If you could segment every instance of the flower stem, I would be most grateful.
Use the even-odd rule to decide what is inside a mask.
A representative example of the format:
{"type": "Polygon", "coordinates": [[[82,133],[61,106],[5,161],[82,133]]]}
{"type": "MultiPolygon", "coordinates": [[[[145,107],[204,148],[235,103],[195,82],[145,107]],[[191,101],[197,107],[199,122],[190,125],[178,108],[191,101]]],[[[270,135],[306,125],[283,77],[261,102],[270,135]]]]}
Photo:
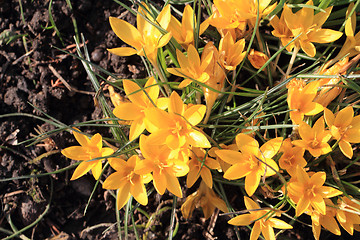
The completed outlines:
{"type": "Polygon", "coordinates": [[[286,72],[284,78],[283,76],[283,80],[287,79],[292,69],[293,63],[294,65],[295,59],[296,57],[298,52],[300,49],[299,47],[295,45],[290,61],[286,72]]]}
{"type": "Polygon", "coordinates": [[[167,81],[166,79],[162,73],[162,71],[160,71],[160,69],[157,63],[153,63],[154,69],[155,67],[156,72],[158,75],[160,80],[163,84],[164,87],[168,97],[169,96],[171,95],[171,90],[168,84],[167,85],[167,81]]]}
{"type": "MultiPolygon", "coordinates": [[[[232,74],[232,83],[231,81],[232,85],[231,88],[231,92],[235,92],[235,91],[237,87],[235,83],[236,73],[236,71],[233,71],[232,74]]],[[[229,95],[226,102],[228,103],[230,102],[234,95],[233,94],[229,94],[229,95]]]]}

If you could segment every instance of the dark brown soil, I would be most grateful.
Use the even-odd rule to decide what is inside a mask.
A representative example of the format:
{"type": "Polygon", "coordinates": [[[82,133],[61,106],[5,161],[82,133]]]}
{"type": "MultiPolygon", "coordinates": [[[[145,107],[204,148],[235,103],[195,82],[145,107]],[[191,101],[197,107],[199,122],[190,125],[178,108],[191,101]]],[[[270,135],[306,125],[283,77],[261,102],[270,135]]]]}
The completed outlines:
{"type": "MultiPolygon", "coordinates": [[[[72,1],[73,10],[62,0],[53,1],[51,10],[53,18],[61,35],[61,40],[54,29],[47,29],[51,26],[49,14],[49,1],[33,0],[0,0],[0,34],[25,35],[24,39],[20,37],[8,44],[1,37],[0,60],[0,115],[15,113],[25,113],[46,118],[46,114],[68,125],[103,117],[100,109],[94,106],[93,97],[95,93],[80,60],[55,48],[56,47],[76,54],[73,37],[75,33],[71,18],[76,18],[78,31],[84,35],[93,62],[122,78],[141,78],[146,76],[145,70],[138,57],[121,58],[108,53],[106,49],[125,45],[113,33],[108,22],[109,15],[119,17],[135,24],[135,17],[115,2],[108,0],[101,1],[83,0],[72,1]],[[73,88],[83,92],[68,90],[63,84],[57,85],[58,74],[73,88]],[[19,3],[22,2],[23,16],[19,3]]],[[[84,211],[95,183],[91,175],[87,175],[75,181],[69,182],[72,170],[35,178],[16,179],[0,182],[0,200],[1,204],[0,227],[11,231],[10,221],[20,230],[41,217],[41,221],[22,233],[29,238],[38,239],[117,239],[116,218],[113,197],[100,187],[97,188],[84,216],[84,211]],[[47,210],[45,217],[40,215],[47,210]]],[[[66,131],[59,132],[51,136],[47,141],[27,146],[30,142],[20,145],[16,144],[38,135],[37,130],[50,131],[56,129],[53,125],[28,116],[0,117],[0,179],[51,172],[68,166],[74,163],[58,153],[36,160],[46,152],[59,150],[75,144],[74,138],[66,131]]],[[[234,228],[226,224],[229,217],[221,215],[212,225],[210,220],[204,220],[200,211],[196,210],[193,217],[187,221],[181,217],[180,210],[176,214],[180,227],[174,239],[236,239],[234,228]]],[[[170,223],[170,210],[158,215],[148,234],[148,239],[165,239],[170,223]]],[[[159,204],[171,207],[171,196],[167,195],[162,196],[152,193],[149,205],[143,209],[151,215],[156,212],[156,208],[159,204]]],[[[310,239],[312,235],[310,228],[299,225],[297,230],[285,232],[282,239],[310,239]]],[[[238,197],[235,189],[229,189],[233,196],[229,196],[233,205],[241,209],[243,205],[241,193],[238,197]]],[[[80,129],[90,133],[100,132],[106,136],[111,136],[107,129],[93,128],[80,129]]],[[[244,227],[240,229],[240,239],[247,239],[251,230],[244,227]]],[[[135,211],[136,224],[146,224],[147,220],[135,211]]],[[[5,238],[10,235],[0,231],[0,238],[5,238]]],[[[129,238],[135,238],[131,230],[129,238]]],[[[124,210],[119,214],[123,220],[124,210]]],[[[179,207],[184,199],[178,201],[179,207]]],[[[331,236],[324,231],[324,235],[331,236]]]]}

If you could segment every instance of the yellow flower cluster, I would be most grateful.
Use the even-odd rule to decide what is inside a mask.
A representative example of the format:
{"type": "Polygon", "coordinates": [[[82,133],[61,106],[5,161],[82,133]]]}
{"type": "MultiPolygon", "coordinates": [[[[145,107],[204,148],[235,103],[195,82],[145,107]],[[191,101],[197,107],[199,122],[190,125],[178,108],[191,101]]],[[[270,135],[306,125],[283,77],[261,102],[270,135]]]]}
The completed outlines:
{"type": "MultiPolygon", "coordinates": [[[[186,176],[186,187],[191,188],[201,178],[200,188],[188,197],[181,208],[184,218],[189,218],[196,207],[201,207],[206,218],[210,217],[215,208],[227,213],[228,205],[214,192],[214,174],[223,181],[232,181],[242,185],[247,195],[243,197],[247,212],[230,219],[228,224],[244,226],[254,223],[250,239],[257,239],[261,233],[266,240],[275,240],[274,228],[291,229],[291,225],[275,217],[281,217],[280,206],[287,203],[294,208],[296,217],[304,213],[311,216],[314,236],[319,239],[321,226],[337,235],[341,234],[337,221],[350,234],[359,227],[360,217],[355,213],[360,207],[352,197],[333,186],[326,186],[326,173],[322,171],[311,171],[317,160],[326,158],[338,147],[347,158],[353,158],[353,149],[351,144],[360,143],[360,116],[356,116],[353,107],[327,108],[330,104],[343,90],[338,78],[326,78],[308,81],[294,78],[287,83],[287,97],[288,115],[293,124],[293,133],[287,137],[262,137],[260,132],[250,131],[261,127],[261,120],[253,119],[251,123],[244,117],[244,129],[238,129],[230,141],[217,143],[209,136],[206,128],[217,99],[225,93],[226,82],[235,93],[237,70],[245,59],[249,60],[248,68],[261,69],[270,59],[262,44],[258,40],[259,51],[245,47],[251,32],[276,8],[277,4],[270,5],[271,0],[214,0],[211,17],[200,23],[189,4],[184,9],[181,22],[171,15],[171,7],[167,5],[155,16],[147,5],[141,4],[137,11],[137,28],[123,20],[110,16],[110,24],[116,35],[130,47],[108,49],[111,53],[121,56],[139,55],[146,58],[155,70],[144,85],[132,80],[122,80],[123,89],[129,101],[123,101],[113,88],[109,87],[110,95],[114,105],[113,114],[119,119],[119,123],[130,125],[128,138],[130,142],[138,142],[138,155],[119,157],[115,149],[103,146],[102,138],[98,133],[89,138],[74,128],[73,133],[80,145],[63,149],[62,154],[71,159],[81,161],[70,180],[77,179],[91,170],[96,180],[101,177],[102,161],[106,159],[114,171],[103,183],[103,188],[117,190],[117,208],[121,209],[132,196],[142,205],[148,204],[146,185],[150,182],[161,196],[167,190],[178,198],[183,198],[183,190],[178,178],[186,176]],[[264,194],[265,190],[283,200],[282,204],[275,206],[261,207],[256,201],[256,194],[264,194]],[[197,46],[201,36],[209,27],[218,32],[221,38],[216,42],[206,40],[201,49],[197,46]],[[171,64],[160,63],[160,55],[164,55],[163,47],[172,53],[171,64]],[[181,83],[169,83],[166,78],[174,74],[181,79],[181,83]],[[207,105],[201,104],[201,92],[207,105]],[[197,89],[197,93],[189,92],[191,88],[197,89]],[[184,91],[181,96],[174,89],[184,91]],[[233,75],[233,82],[227,79],[233,75]],[[269,185],[278,184],[274,189],[269,185]]],[[[314,43],[329,43],[341,38],[342,32],[321,28],[331,13],[332,6],[315,14],[313,2],[309,0],[301,9],[294,13],[286,3],[280,16],[272,16],[273,36],[278,37],[287,50],[301,49],[311,58],[317,53],[314,43]]],[[[358,33],[355,35],[355,15],[349,15],[345,28],[347,39],[336,61],[348,54],[352,57],[359,49],[358,33]]],[[[329,68],[325,67],[315,73],[322,75],[338,75],[349,60],[345,58],[329,68]]],[[[259,108],[257,116],[262,117],[266,114],[259,108]]]]}

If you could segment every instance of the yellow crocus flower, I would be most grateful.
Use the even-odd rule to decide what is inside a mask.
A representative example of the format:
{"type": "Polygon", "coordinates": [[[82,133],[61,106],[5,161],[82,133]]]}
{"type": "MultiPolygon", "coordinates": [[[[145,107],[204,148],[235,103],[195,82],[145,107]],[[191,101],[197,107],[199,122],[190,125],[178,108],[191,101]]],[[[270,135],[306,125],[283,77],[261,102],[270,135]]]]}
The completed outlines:
{"type": "Polygon", "coordinates": [[[227,207],[225,202],[215,194],[216,193],[203,182],[205,181],[201,181],[200,185],[198,190],[187,197],[185,201],[181,207],[181,211],[183,215],[184,218],[186,219],[190,218],[195,208],[201,207],[205,217],[205,219],[208,219],[214,212],[215,208],[217,208],[224,212],[227,212],[227,207]]]}
{"type": "MultiPolygon", "coordinates": [[[[167,30],[172,33],[172,35],[179,44],[185,49],[191,44],[194,44],[194,26],[196,26],[196,20],[193,9],[192,9],[190,5],[186,5],[183,13],[182,20],[181,24],[174,16],[171,16],[171,20],[168,26],[167,30]]],[[[204,22],[200,24],[199,35],[200,35],[207,29],[208,25],[208,21],[204,21],[204,22]]]]}
{"type": "Polygon", "coordinates": [[[100,178],[102,170],[102,159],[94,160],[92,159],[105,157],[114,153],[114,150],[108,147],[102,147],[102,136],[98,133],[93,136],[89,139],[86,135],[78,132],[80,130],[76,129],[77,131],[73,130],[73,134],[78,142],[82,146],[72,146],[64,149],[60,152],[68,158],[78,161],[83,161],[77,166],[70,180],[74,180],[84,175],[91,170],[93,175],[96,180],[100,178]]]}
{"type": "Polygon", "coordinates": [[[338,209],[336,209],[336,217],[341,226],[352,236],[354,232],[354,228],[356,231],[356,227],[359,226],[360,222],[360,216],[356,213],[360,213],[360,205],[352,201],[352,200],[349,195],[349,197],[347,197],[339,198],[337,203],[338,205],[338,209]]]}
{"type": "Polygon", "coordinates": [[[350,143],[360,143],[360,115],[355,117],[354,116],[354,112],[352,107],[348,106],[340,111],[335,116],[329,109],[325,108],[324,113],[324,117],[326,122],[330,129],[332,135],[335,139],[339,141],[339,145],[340,149],[345,156],[351,159],[353,155],[353,151],[350,143]]]}
{"type": "Polygon", "coordinates": [[[312,220],[312,227],[313,235],[316,240],[320,240],[321,229],[322,227],[336,235],[341,235],[341,232],[339,227],[335,219],[336,211],[336,209],[334,205],[330,199],[325,198],[324,200],[326,205],[326,214],[322,214],[316,210],[311,208],[311,210],[306,211],[306,214],[310,215],[312,220]]]}
{"type": "Polygon", "coordinates": [[[212,188],[213,183],[212,176],[210,169],[220,169],[220,165],[219,162],[214,159],[207,156],[205,150],[204,150],[200,148],[193,147],[191,150],[190,160],[188,163],[189,169],[189,173],[187,174],[187,178],[186,183],[188,188],[192,187],[199,177],[201,176],[202,179],[209,188],[212,188]]]}
{"type": "Polygon", "coordinates": [[[231,71],[236,69],[236,68],[241,62],[244,58],[247,52],[243,52],[245,45],[245,39],[241,39],[241,40],[235,42],[230,32],[227,32],[225,36],[220,40],[219,47],[219,61],[223,68],[224,67],[226,70],[231,71]]]}
{"type": "Polygon", "coordinates": [[[191,83],[193,79],[194,80],[204,83],[209,79],[209,75],[205,71],[211,60],[212,55],[208,55],[205,59],[200,60],[198,52],[194,46],[190,45],[187,52],[187,56],[184,55],[180,50],[176,50],[178,62],[179,62],[180,68],[167,68],[167,71],[170,73],[184,78],[184,80],[180,83],[178,87],[181,88],[185,87],[191,83]]]}
{"type": "Polygon", "coordinates": [[[123,103],[115,107],[113,111],[114,115],[119,118],[125,120],[131,121],[130,131],[129,136],[129,140],[131,141],[138,137],[145,129],[145,125],[144,121],[145,117],[145,109],[157,107],[161,109],[166,109],[168,102],[168,98],[158,98],[160,89],[156,82],[154,77],[150,77],[145,85],[145,87],[143,90],[134,82],[130,80],[123,80],[123,84],[125,92],[127,96],[131,102],[123,103]]]}
{"type": "MultiPolygon", "coordinates": [[[[251,49],[247,57],[251,64],[254,68],[259,69],[269,60],[269,57],[265,54],[261,52],[257,51],[253,49],[251,49]]],[[[265,69],[264,70],[265,72],[265,69]]]]}
{"type": "Polygon", "coordinates": [[[194,128],[203,118],[207,107],[203,105],[196,105],[188,106],[183,103],[179,95],[175,92],[173,92],[169,99],[168,113],[158,108],[151,108],[145,109],[145,125],[147,130],[151,133],[149,136],[149,142],[154,145],[162,145],[166,144],[170,149],[175,150],[189,145],[196,147],[209,148],[211,147],[210,143],[204,134],[194,128]]]}
{"type": "MultiPolygon", "coordinates": [[[[249,213],[240,215],[235,217],[228,221],[229,224],[239,226],[247,226],[254,223],[250,236],[250,240],[254,240],[259,239],[260,233],[264,236],[265,240],[275,240],[275,234],[273,228],[282,229],[292,229],[292,226],[285,222],[279,219],[272,217],[270,211],[272,210],[261,210],[260,206],[255,202],[251,199],[245,196],[244,197],[245,207],[249,210],[249,213]]],[[[279,214],[274,214],[277,215],[279,214]]]]}
{"type": "Polygon", "coordinates": [[[217,28],[222,29],[232,29],[237,28],[241,31],[244,31],[247,24],[252,29],[255,25],[259,9],[259,17],[260,19],[265,15],[269,14],[276,6],[276,3],[270,6],[269,5],[272,0],[244,0],[240,1],[236,0],[214,0],[214,6],[216,10],[210,18],[209,23],[217,28]]]}
{"type": "Polygon", "coordinates": [[[288,95],[287,100],[290,111],[290,117],[294,124],[300,124],[304,118],[305,115],[310,116],[315,115],[323,111],[324,107],[320,104],[313,101],[317,94],[317,89],[319,86],[319,81],[314,81],[309,83],[302,87],[301,86],[303,82],[300,80],[293,79],[288,86],[288,95]]]}
{"type": "Polygon", "coordinates": [[[158,23],[159,27],[165,29],[168,27],[171,17],[170,9],[170,5],[166,5],[157,17],[156,20],[151,17],[150,14],[141,7],[138,8],[137,21],[137,28],[125,21],[114,17],[110,17],[109,19],[111,27],[117,36],[123,41],[133,47],[122,47],[118,48],[108,49],[108,51],[116,55],[123,56],[128,56],[136,54],[142,56],[146,56],[152,64],[156,64],[157,56],[157,50],[162,47],[166,45],[170,40],[172,36],[171,33],[163,34],[157,28],[147,21],[144,17],[148,18],[148,19],[154,23],[158,23]]]}
{"type": "Polygon", "coordinates": [[[288,138],[286,139],[285,139],[280,149],[280,152],[284,152],[283,153],[279,160],[279,164],[280,168],[285,169],[290,175],[294,175],[296,171],[297,166],[304,167],[308,164],[307,163],[303,156],[304,156],[305,149],[300,147],[294,146],[292,145],[291,140],[292,139],[288,138]]]}
{"type": "Polygon", "coordinates": [[[223,89],[226,75],[224,70],[221,65],[220,54],[217,48],[214,46],[213,42],[208,42],[205,46],[201,57],[201,61],[207,61],[210,57],[210,61],[205,70],[209,77],[205,84],[210,87],[218,91],[216,92],[205,86],[202,86],[203,91],[206,104],[206,113],[204,123],[207,123],[211,113],[212,108],[216,100],[220,93],[223,89]]]}
{"type": "Polygon", "coordinates": [[[350,12],[354,7],[354,3],[350,3],[350,4],[347,10],[346,16],[347,20],[345,26],[345,33],[347,37],[345,42],[343,46],[337,56],[334,60],[337,60],[342,58],[346,55],[348,54],[348,57],[351,57],[359,53],[360,53],[360,32],[359,32],[355,34],[356,24],[356,12],[352,12],[354,13],[349,17],[350,12]]]}
{"type": "Polygon", "coordinates": [[[288,182],[288,187],[289,195],[292,201],[296,203],[296,216],[299,216],[306,211],[311,209],[310,207],[314,208],[318,212],[323,215],[326,215],[326,205],[324,199],[334,197],[342,194],[342,192],[332,187],[323,186],[325,182],[326,178],[326,172],[317,172],[311,175],[304,170],[303,168],[298,166],[296,170],[296,175],[291,177],[296,180],[288,182]]]}
{"type": "Polygon", "coordinates": [[[330,131],[326,130],[325,129],[324,117],[320,117],[315,123],[313,127],[310,127],[306,122],[302,122],[299,127],[299,133],[302,140],[296,140],[292,141],[293,145],[303,148],[309,151],[312,156],[317,157],[328,153],[332,151],[331,147],[327,142],[331,139],[331,135],[330,131]]]}
{"type": "Polygon", "coordinates": [[[231,180],[239,179],[245,177],[245,189],[249,197],[253,195],[259,185],[262,176],[268,177],[276,174],[279,169],[277,163],[272,159],[279,150],[282,143],[282,139],[281,137],[270,140],[264,144],[259,149],[259,143],[253,138],[245,134],[241,133],[236,136],[236,143],[240,152],[232,150],[219,150],[215,151],[216,155],[226,162],[233,165],[229,168],[228,168],[224,175],[224,178],[231,180]]]}
{"type": "MultiPolygon", "coordinates": [[[[294,36],[300,35],[294,42],[297,49],[301,48],[309,57],[314,57],[316,53],[316,49],[312,42],[321,43],[325,43],[334,42],[342,36],[342,32],[337,31],[329,29],[322,29],[321,27],[329,16],[333,7],[326,8],[325,12],[320,12],[314,15],[314,9],[312,8],[313,4],[312,0],[310,0],[305,4],[311,7],[304,7],[295,13],[285,4],[284,7],[284,19],[288,28],[289,28],[294,36]]],[[[287,45],[289,39],[285,41],[282,44],[287,45]]]]}
{"type": "Polygon", "coordinates": [[[151,179],[151,174],[139,175],[134,172],[136,165],[141,161],[139,157],[133,154],[126,162],[122,159],[118,158],[109,158],[110,166],[116,170],[116,172],[107,177],[103,184],[103,189],[109,189],[118,190],[117,199],[117,208],[120,209],[127,203],[131,195],[135,198],[136,201],[143,205],[147,205],[148,201],[146,189],[144,183],[148,183],[151,179]]]}
{"type": "MultiPolygon", "coordinates": [[[[271,26],[275,29],[272,31],[272,35],[279,38],[283,46],[286,46],[293,38],[294,37],[293,34],[286,24],[285,20],[284,19],[284,12],[286,11],[283,11],[279,20],[279,17],[275,15],[270,22],[271,26]]],[[[286,48],[286,50],[290,52],[293,48],[295,44],[296,43],[292,42],[286,48]]]]}
{"type": "Polygon", "coordinates": [[[188,165],[184,162],[180,160],[174,159],[169,158],[171,150],[165,145],[153,145],[151,139],[147,136],[141,134],[139,143],[140,145],[140,149],[143,156],[144,160],[139,162],[135,167],[135,173],[141,175],[152,173],[153,180],[153,184],[156,190],[160,195],[164,195],[166,188],[173,194],[181,198],[182,194],[181,187],[177,178],[178,177],[184,176],[188,173],[189,169],[188,165]]]}

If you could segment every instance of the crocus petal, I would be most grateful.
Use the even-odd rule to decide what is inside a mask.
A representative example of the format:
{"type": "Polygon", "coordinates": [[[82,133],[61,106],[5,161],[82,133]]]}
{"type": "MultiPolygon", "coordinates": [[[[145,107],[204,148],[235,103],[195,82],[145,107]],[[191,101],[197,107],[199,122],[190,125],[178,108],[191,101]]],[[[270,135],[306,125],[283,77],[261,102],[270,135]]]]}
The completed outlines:
{"type": "Polygon", "coordinates": [[[332,6],[327,8],[326,7],[325,12],[320,12],[315,15],[314,18],[313,22],[317,24],[317,26],[322,26],[325,22],[329,16],[331,12],[333,7],[332,6]]]}
{"type": "Polygon", "coordinates": [[[241,133],[236,136],[236,143],[238,147],[241,152],[252,153],[253,155],[257,155],[259,151],[259,145],[257,141],[255,139],[248,135],[243,133],[241,133]]]}
{"type": "Polygon", "coordinates": [[[110,17],[109,19],[111,27],[115,33],[121,40],[137,49],[141,49],[141,43],[140,43],[142,39],[140,32],[133,26],[127,22],[123,20],[114,17],[110,17]]]}
{"type": "Polygon", "coordinates": [[[209,25],[209,18],[207,19],[200,24],[199,35],[202,35],[208,27],[209,25]]]}
{"type": "Polygon", "coordinates": [[[352,107],[350,106],[348,107],[347,107],[338,112],[338,113],[335,118],[334,125],[338,127],[346,127],[351,124],[352,120],[353,120],[354,112],[352,107]]]}
{"type": "Polygon", "coordinates": [[[148,174],[154,170],[154,167],[153,162],[154,161],[145,159],[146,160],[139,161],[136,165],[134,171],[135,173],[139,175],[143,175],[148,174]]]}
{"type": "MultiPolygon", "coordinates": [[[[225,172],[224,177],[225,178],[231,180],[239,179],[248,175],[250,172],[251,171],[248,165],[249,164],[243,164],[239,163],[232,166],[225,172]]],[[[229,149],[228,151],[230,151],[229,149]]]]}
{"type": "Polygon", "coordinates": [[[138,104],[132,103],[123,103],[119,105],[113,110],[113,114],[118,118],[125,120],[133,120],[144,117],[144,115],[142,112],[142,108],[140,108],[138,104]]]}
{"type": "Polygon", "coordinates": [[[324,200],[321,196],[317,194],[318,195],[313,196],[311,200],[311,204],[314,209],[323,215],[326,215],[326,205],[324,200]]]}
{"type": "Polygon", "coordinates": [[[311,176],[310,181],[313,184],[318,186],[322,186],[325,182],[326,178],[326,173],[324,172],[316,172],[315,174],[311,176]]]}
{"type": "Polygon", "coordinates": [[[102,170],[102,163],[100,160],[95,162],[98,162],[93,166],[91,170],[93,175],[96,181],[97,180],[100,178],[102,170]]]}
{"type": "Polygon", "coordinates": [[[187,175],[186,184],[188,188],[192,187],[193,185],[199,177],[200,175],[200,171],[190,171],[187,175]]]}
{"type": "Polygon", "coordinates": [[[342,140],[340,140],[339,145],[341,151],[347,158],[351,159],[353,155],[353,151],[350,143],[346,141],[342,140]]]}
{"type": "Polygon", "coordinates": [[[320,195],[324,198],[331,198],[342,194],[342,192],[332,187],[322,186],[321,186],[319,190],[320,195]]]}
{"type": "MultiPolygon", "coordinates": [[[[165,135],[166,139],[165,140],[165,144],[170,148],[173,150],[178,149],[178,148],[183,146],[182,142],[180,141],[180,137],[178,135],[174,134],[168,134],[170,135],[165,135]]],[[[159,144],[161,144],[160,141],[159,144]]]]}
{"type": "Polygon", "coordinates": [[[252,172],[246,176],[245,179],[245,189],[248,195],[251,196],[252,196],[258,187],[259,185],[261,176],[256,172],[252,172]]]}
{"type": "Polygon", "coordinates": [[[182,18],[182,25],[184,29],[186,29],[193,30],[194,24],[194,16],[193,14],[194,12],[191,6],[190,5],[186,5],[184,9],[183,15],[182,18]]]}
{"type": "Polygon", "coordinates": [[[108,147],[104,147],[106,148],[102,148],[101,151],[101,157],[105,157],[113,154],[114,152],[114,150],[108,147]]]}
{"type": "Polygon", "coordinates": [[[223,200],[218,197],[210,196],[212,197],[208,200],[211,202],[212,202],[214,206],[215,206],[219,209],[224,212],[228,212],[228,210],[226,204],[223,200]]]}
{"type": "Polygon", "coordinates": [[[322,43],[326,43],[333,42],[337,40],[341,37],[343,33],[341,32],[329,29],[319,29],[311,32],[307,35],[309,40],[312,42],[322,43]]]}
{"type": "Polygon", "coordinates": [[[312,103],[307,104],[303,111],[304,111],[304,114],[309,116],[318,114],[319,113],[322,111],[323,111],[324,107],[320,104],[315,102],[310,102],[312,103]]]}
{"type": "Polygon", "coordinates": [[[165,192],[167,184],[167,179],[164,173],[159,173],[158,171],[154,171],[153,174],[153,184],[157,192],[161,195],[163,195],[165,192]]]}
{"type": "Polygon", "coordinates": [[[198,52],[193,45],[189,45],[188,50],[188,58],[191,62],[193,66],[191,67],[194,67],[196,69],[200,69],[200,58],[198,52]]]}
{"type": "Polygon", "coordinates": [[[130,141],[132,141],[138,137],[145,129],[145,124],[143,120],[144,119],[138,119],[133,121],[132,121],[130,129],[129,138],[130,141]]]}
{"type": "Polygon", "coordinates": [[[260,221],[256,221],[252,229],[250,237],[250,240],[258,240],[259,236],[260,236],[261,228],[260,223],[261,225],[260,221]]]}
{"type": "Polygon", "coordinates": [[[301,124],[302,122],[303,116],[304,118],[304,113],[297,111],[291,111],[290,114],[290,118],[294,123],[295,124],[301,124]]]}
{"type": "Polygon", "coordinates": [[[341,235],[341,232],[338,225],[333,217],[323,217],[322,220],[321,225],[323,225],[323,227],[331,232],[336,235],[341,235]]]}
{"type": "Polygon", "coordinates": [[[335,118],[334,114],[329,110],[330,109],[324,108],[324,118],[326,122],[326,123],[330,128],[333,124],[334,125],[335,118]]]}
{"type": "Polygon", "coordinates": [[[184,116],[187,121],[192,125],[195,126],[199,123],[200,123],[204,116],[206,111],[206,106],[202,105],[193,105],[185,111],[184,116]]]}
{"type": "Polygon", "coordinates": [[[212,188],[213,182],[211,172],[206,166],[203,166],[201,170],[201,175],[202,179],[206,184],[209,188],[212,188]]]}
{"type": "Polygon", "coordinates": [[[178,180],[175,176],[166,173],[167,188],[170,192],[178,197],[182,198],[182,194],[181,187],[178,180]]]}
{"type": "Polygon", "coordinates": [[[129,47],[121,47],[117,48],[107,49],[110,53],[120,56],[130,56],[136,54],[137,54],[138,51],[136,49],[129,47]]]}
{"type": "Polygon", "coordinates": [[[224,149],[222,150],[216,150],[215,153],[217,156],[227,163],[234,165],[234,164],[239,163],[242,158],[243,154],[239,152],[232,150],[228,150],[224,149]]]}
{"type": "Polygon", "coordinates": [[[312,231],[315,239],[318,240],[319,240],[320,235],[321,231],[321,225],[315,225],[313,222],[312,227],[312,231]]]}
{"type": "Polygon", "coordinates": [[[250,198],[245,196],[244,197],[244,201],[245,205],[248,210],[259,209],[260,207],[257,203],[250,198]]]}
{"type": "Polygon", "coordinates": [[[168,109],[170,113],[174,113],[182,115],[184,112],[185,107],[183,102],[179,95],[174,91],[171,95],[169,99],[169,104],[168,109]]]}
{"type": "Polygon", "coordinates": [[[132,103],[136,104],[143,107],[147,106],[145,102],[145,95],[138,84],[130,80],[123,80],[123,84],[125,92],[132,103]]]}
{"type": "Polygon", "coordinates": [[[279,229],[292,229],[293,227],[289,224],[285,222],[282,220],[275,218],[271,218],[267,220],[271,223],[272,227],[279,229]]]}
{"type": "Polygon", "coordinates": [[[174,160],[172,161],[173,167],[172,169],[174,173],[174,176],[179,177],[185,176],[189,171],[189,167],[184,161],[178,160],[174,160]]]}
{"type": "Polygon", "coordinates": [[[79,164],[79,165],[75,170],[70,180],[74,180],[79,178],[87,173],[96,163],[96,161],[88,162],[84,161],[79,164]]]}
{"type": "Polygon", "coordinates": [[[149,102],[151,98],[152,101],[158,100],[157,99],[159,95],[160,89],[154,77],[150,77],[147,81],[145,85],[145,92],[146,92],[148,96],[144,96],[148,99],[150,97],[149,102]]]}
{"type": "Polygon", "coordinates": [[[209,148],[212,146],[204,134],[196,130],[190,130],[188,134],[189,138],[188,136],[187,139],[188,143],[194,147],[209,148]]]}
{"type": "Polygon", "coordinates": [[[252,217],[251,214],[243,214],[238,216],[237,216],[229,220],[228,223],[229,224],[237,226],[245,226],[250,225],[252,221],[252,217]]]}
{"type": "Polygon", "coordinates": [[[156,105],[159,109],[164,110],[167,108],[168,108],[169,100],[168,98],[162,97],[163,98],[158,98],[156,102],[156,105]]]}
{"type": "Polygon", "coordinates": [[[185,78],[187,78],[187,76],[185,76],[182,72],[182,68],[167,68],[167,71],[172,74],[178,76],[185,78]]]}
{"type": "MultiPolygon", "coordinates": [[[[313,137],[313,133],[312,129],[307,123],[303,122],[300,125],[299,129],[299,133],[301,137],[304,141],[309,142],[315,137],[313,137]]],[[[293,141],[293,142],[297,142],[295,141],[297,140],[293,141]]]]}
{"type": "Polygon", "coordinates": [[[345,140],[351,143],[359,143],[360,141],[360,128],[351,128],[346,131],[346,136],[345,140]]]}
{"type": "Polygon", "coordinates": [[[105,189],[109,189],[113,190],[117,189],[121,187],[123,183],[123,181],[121,181],[123,178],[123,174],[118,172],[116,172],[107,177],[103,183],[102,187],[105,189]]]}
{"type": "Polygon", "coordinates": [[[272,158],[279,150],[282,144],[283,140],[282,136],[277,138],[275,138],[268,141],[260,147],[260,150],[262,154],[265,158],[272,158]]]}
{"type": "MultiPolygon", "coordinates": [[[[136,201],[143,205],[147,205],[148,201],[148,199],[146,189],[144,185],[139,179],[135,184],[131,185],[130,191],[131,195],[135,198],[136,201]]],[[[139,177],[140,179],[140,176],[139,177]]]]}
{"type": "Polygon", "coordinates": [[[119,211],[128,201],[130,197],[131,196],[130,191],[131,184],[127,182],[124,182],[122,186],[118,189],[117,198],[117,207],[119,211]]]}
{"type": "Polygon", "coordinates": [[[266,240],[276,240],[275,237],[274,231],[272,227],[271,228],[270,224],[265,224],[265,227],[262,228],[262,233],[266,240]]]}
{"type": "Polygon", "coordinates": [[[360,126],[360,115],[356,116],[352,119],[352,120],[351,124],[353,128],[359,128],[360,126]]]}
{"type": "Polygon", "coordinates": [[[304,168],[297,166],[296,170],[296,174],[298,182],[303,183],[303,184],[309,182],[310,180],[310,179],[304,168]]]}
{"type": "Polygon", "coordinates": [[[68,158],[75,160],[90,160],[91,157],[87,150],[83,147],[79,146],[72,146],[67,148],[66,148],[61,151],[62,154],[68,158]]]}
{"type": "Polygon", "coordinates": [[[164,46],[171,40],[172,36],[172,34],[170,33],[166,33],[168,34],[163,35],[159,40],[157,45],[156,48],[160,48],[164,46]]]}
{"type": "Polygon", "coordinates": [[[149,108],[145,110],[145,116],[148,122],[149,121],[153,126],[150,128],[148,128],[148,126],[146,122],[145,121],[146,128],[148,131],[152,133],[155,129],[155,127],[159,129],[167,129],[171,127],[172,120],[167,112],[157,108],[149,108]]]}
{"type": "Polygon", "coordinates": [[[97,133],[90,139],[90,143],[92,147],[95,146],[96,146],[96,148],[100,150],[102,147],[102,136],[98,133],[97,133]]]}
{"type": "Polygon", "coordinates": [[[81,146],[86,146],[90,143],[90,139],[85,135],[80,132],[77,132],[80,130],[76,129],[77,131],[74,130],[72,131],[75,138],[81,146]]]}
{"type": "Polygon", "coordinates": [[[296,209],[296,216],[299,216],[307,210],[310,205],[311,202],[310,201],[307,197],[302,197],[297,204],[296,209]]]}
{"type": "Polygon", "coordinates": [[[308,56],[313,57],[314,57],[316,53],[316,49],[314,45],[309,41],[300,41],[300,44],[301,48],[308,56]]]}
{"type": "Polygon", "coordinates": [[[109,158],[108,160],[111,167],[115,169],[117,172],[121,171],[125,168],[127,164],[126,164],[125,160],[124,160],[120,158],[109,158]]]}
{"type": "Polygon", "coordinates": [[[165,29],[167,28],[171,18],[170,4],[167,4],[162,10],[157,17],[156,20],[160,25],[161,27],[165,29]]]}
{"type": "Polygon", "coordinates": [[[178,86],[180,89],[185,87],[189,85],[190,83],[191,85],[192,80],[190,79],[186,79],[182,81],[178,86]]]}
{"type": "Polygon", "coordinates": [[[345,28],[345,32],[346,36],[354,36],[355,29],[356,25],[356,15],[354,11],[350,18],[348,18],[350,16],[348,16],[352,9],[353,9],[354,5],[354,3],[350,3],[348,8],[347,10],[346,17],[348,20],[346,21],[345,28]]]}
{"type": "Polygon", "coordinates": [[[265,165],[264,168],[266,172],[261,173],[264,174],[265,174],[266,177],[274,175],[279,171],[279,168],[276,162],[272,159],[267,158],[265,162],[267,164],[262,164],[265,165]]]}

